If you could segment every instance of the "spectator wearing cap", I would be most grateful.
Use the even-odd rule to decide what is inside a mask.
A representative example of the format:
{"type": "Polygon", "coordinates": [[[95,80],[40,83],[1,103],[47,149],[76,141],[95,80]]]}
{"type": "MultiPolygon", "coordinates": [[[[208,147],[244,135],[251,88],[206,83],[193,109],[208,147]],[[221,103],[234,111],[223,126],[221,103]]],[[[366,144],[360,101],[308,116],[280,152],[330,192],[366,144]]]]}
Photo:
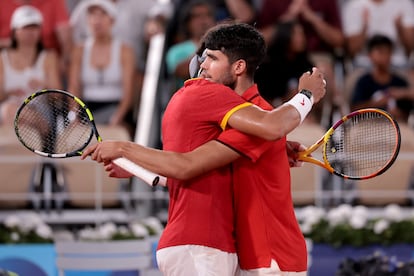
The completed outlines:
{"type": "MultiPolygon", "coordinates": [[[[137,111],[141,88],[144,76],[146,55],[147,51],[146,28],[149,20],[153,18],[152,11],[157,5],[158,0],[110,0],[116,7],[118,13],[123,15],[117,17],[113,24],[112,33],[115,38],[119,39],[124,43],[128,45],[134,50],[135,58],[135,87],[136,92],[134,96],[134,109],[137,111]]],[[[91,36],[91,31],[87,21],[87,11],[88,1],[78,1],[73,10],[70,17],[70,22],[72,29],[72,35],[73,41],[77,44],[83,44],[87,38],[91,36]]]]}
{"type": "Polygon", "coordinates": [[[67,65],[70,59],[70,53],[72,46],[72,41],[69,20],[69,13],[66,6],[65,0],[55,0],[51,1],[39,0],[0,0],[0,47],[7,47],[11,44],[10,37],[10,30],[9,28],[12,15],[17,8],[24,5],[30,5],[38,9],[42,15],[43,19],[41,34],[42,43],[46,49],[53,49],[59,55],[59,65],[62,79],[65,77],[67,65]]]}
{"type": "Polygon", "coordinates": [[[11,123],[18,106],[23,102],[24,98],[38,90],[46,88],[53,88],[60,89],[61,85],[58,73],[58,63],[56,53],[52,50],[45,50],[41,38],[41,32],[43,21],[43,17],[39,10],[31,6],[25,5],[16,9],[12,16],[10,25],[11,33],[11,46],[0,51],[0,123],[11,123]]]}
{"type": "MultiPolygon", "coordinates": [[[[156,1],[154,0],[112,0],[113,3],[118,11],[123,16],[120,16],[115,20],[113,28],[113,35],[132,47],[133,47],[138,61],[142,60],[144,56],[143,42],[144,40],[144,28],[147,17],[153,7],[155,7],[156,1]]],[[[87,21],[87,8],[88,2],[84,1],[80,1],[75,7],[70,17],[70,23],[73,30],[72,35],[75,43],[83,43],[90,35],[90,30],[87,21]]]]}
{"type": "Polygon", "coordinates": [[[131,104],[133,96],[133,79],[135,64],[134,62],[135,58],[132,48],[113,36],[112,31],[117,15],[117,11],[115,6],[110,0],[86,0],[85,5],[87,16],[88,26],[90,30],[90,34],[84,43],[75,46],[72,55],[72,59],[69,76],[69,91],[83,99],[89,107],[94,115],[96,123],[100,124],[115,125],[126,125],[130,121],[129,116],[131,112],[131,104]]]}

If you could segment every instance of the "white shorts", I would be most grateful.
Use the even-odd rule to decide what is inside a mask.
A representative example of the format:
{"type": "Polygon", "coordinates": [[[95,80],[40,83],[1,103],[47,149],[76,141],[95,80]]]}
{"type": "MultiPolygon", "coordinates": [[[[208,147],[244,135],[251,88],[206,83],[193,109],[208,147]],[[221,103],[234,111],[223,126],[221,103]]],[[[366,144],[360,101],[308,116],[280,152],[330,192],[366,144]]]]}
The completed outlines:
{"type": "Polygon", "coordinates": [[[291,272],[281,271],[276,261],[272,259],[271,262],[271,266],[267,268],[262,268],[247,270],[241,270],[239,267],[236,273],[236,276],[307,276],[307,271],[299,272],[291,272]]]}
{"type": "Polygon", "coordinates": [[[183,245],[181,246],[175,246],[161,249],[156,252],[156,255],[158,267],[164,276],[231,276],[235,275],[238,265],[237,257],[236,253],[229,253],[210,247],[195,245],[183,245]]]}

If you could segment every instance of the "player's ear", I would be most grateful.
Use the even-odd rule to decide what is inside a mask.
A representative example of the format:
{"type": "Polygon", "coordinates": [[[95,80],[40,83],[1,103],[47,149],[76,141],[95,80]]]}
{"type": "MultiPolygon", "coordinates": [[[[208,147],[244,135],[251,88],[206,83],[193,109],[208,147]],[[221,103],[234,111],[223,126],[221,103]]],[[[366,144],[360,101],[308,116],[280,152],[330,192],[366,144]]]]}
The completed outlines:
{"type": "Polygon", "coordinates": [[[241,59],[238,60],[233,63],[233,67],[235,74],[239,75],[245,72],[247,68],[247,65],[245,60],[241,59]]]}

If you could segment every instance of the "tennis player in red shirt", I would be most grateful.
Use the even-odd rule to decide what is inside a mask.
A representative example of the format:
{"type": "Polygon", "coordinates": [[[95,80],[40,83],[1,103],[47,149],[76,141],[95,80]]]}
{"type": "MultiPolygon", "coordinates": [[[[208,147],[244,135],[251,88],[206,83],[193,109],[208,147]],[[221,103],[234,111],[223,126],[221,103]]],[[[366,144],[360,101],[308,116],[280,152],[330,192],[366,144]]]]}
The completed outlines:
{"type": "MultiPolygon", "coordinates": [[[[130,175],[113,166],[109,161],[122,156],[155,172],[169,177],[168,186],[170,197],[169,217],[166,228],[160,240],[157,257],[160,270],[166,275],[234,275],[237,265],[233,223],[236,217],[236,227],[253,227],[248,221],[260,211],[259,201],[265,201],[273,205],[271,197],[290,195],[286,198],[279,198],[277,202],[287,201],[287,203],[276,207],[266,220],[277,220],[268,227],[262,220],[256,234],[254,227],[243,231],[236,229],[237,249],[244,255],[240,260],[241,272],[252,273],[270,271],[271,275],[283,275],[272,272],[286,269],[290,272],[306,273],[306,249],[291,206],[289,166],[285,137],[287,133],[299,125],[315,102],[319,101],[325,94],[325,86],[321,73],[316,69],[311,73],[305,73],[300,79],[298,88],[313,91],[313,96],[305,91],[297,94],[287,103],[269,112],[265,112],[250,104],[249,100],[271,109],[259,96],[253,82],[253,75],[264,54],[264,40],[254,28],[244,24],[231,24],[217,27],[208,33],[203,44],[206,50],[200,79],[189,80],[171,99],[163,119],[163,139],[165,151],[146,148],[130,142],[107,141],[90,147],[84,152],[83,158],[89,155],[95,160],[106,164],[111,176],[126,177],[130,175]],[[253,173],[242,166],[259,166],[259,160],[270,151],[264,162],[267,169],[272,165],[275,153],[283,169],[277,174],[270,174],[254,177],[253,173]],[[238,169],[254,182],[241,193],[238,189],[243,189],[245,180],[233,191],[232,176],[236,178],[239,172],[230,172],[238,169]],[[257,197],[252,208],[239,208],[249,191],[257,197]],[[246,136],[231,129],[221,132],[229,126],[239,129],[247,133],[259,135],[278,142],[267,142],[260,138],[246,136]],[[283,247],[276,239],[269,239],[270,235],[279,236],[283,243],[293,242],[298,244],[283,247]],[[277,175],[275,187],[268,186],[267,181],[277,175]],[[227,165],[241,156],[242,161],[231,167],[227,165]],[[257,193],[262,183],[266,185],[262,194],[257,193]],[[264,235],[263,238],[256,239],[251,235],[264,235]],[[248,256],[246,252],[252,249],[254,243],[253,253],[248,256]],[[286,211],[289,215],[274,216],[286,211]],[[298,249],[297,253],[284,252],[298,249]],[[280,236],[282,231],[291,232],[280,236]],[[236,207],[233,206],[233,192],[236,207]],[[266,200],[259,198],[266,195],[266,200]],[[281,206],[288,206],[282,211],[281,206]],[[244,138],[247,144],[241,143],[244,138]],[[244,216],[246,221],[239,220],[244,216]]],[[[300,144],[289,143],[289,152],[294,156],[300,144]]],[[[261,175],[266,169],[260,168],[261,175]]],[[[271,207],[263,205],[266,209],[271,207]]]]}

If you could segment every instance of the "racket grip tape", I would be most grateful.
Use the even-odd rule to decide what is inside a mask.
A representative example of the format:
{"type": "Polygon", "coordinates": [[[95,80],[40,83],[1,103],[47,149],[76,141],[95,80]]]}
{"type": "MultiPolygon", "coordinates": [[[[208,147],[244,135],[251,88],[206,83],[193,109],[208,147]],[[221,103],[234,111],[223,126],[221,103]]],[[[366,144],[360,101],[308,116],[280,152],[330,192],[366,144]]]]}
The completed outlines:
{"type": "Polygon", "coordinates": [[[165,186],[167,181],[166,177],[161,176],[150,171],[140,166],[125,158],[118,158],[114,160],[113,159],[113,163],[137,177],[145,182],[149,185],[153,187],[158,185],[165,186]]]}

